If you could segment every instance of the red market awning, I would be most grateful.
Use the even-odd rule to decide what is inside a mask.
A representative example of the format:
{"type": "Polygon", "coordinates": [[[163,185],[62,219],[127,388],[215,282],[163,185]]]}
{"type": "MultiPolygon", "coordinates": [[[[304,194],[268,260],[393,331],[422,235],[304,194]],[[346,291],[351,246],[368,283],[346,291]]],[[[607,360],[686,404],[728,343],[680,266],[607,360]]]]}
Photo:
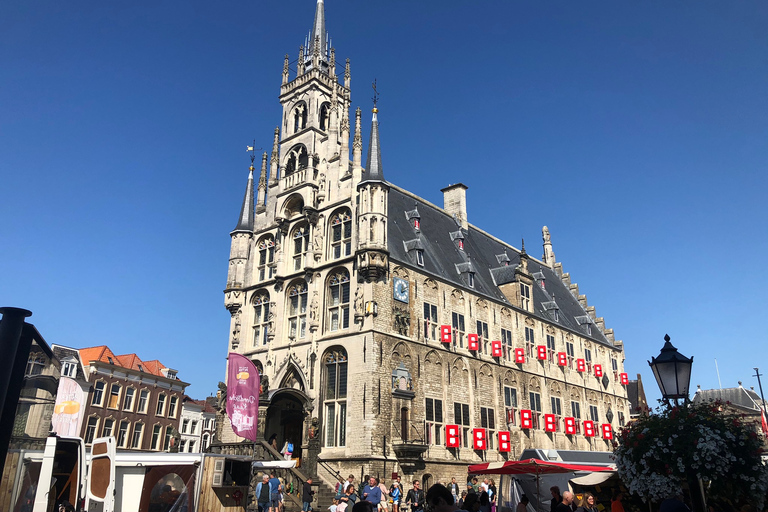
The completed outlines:
{"type": "Polygon", "coordinates": [[[533,475],[564,473],[579,471],[590,472],[614,471],[614,468],[607,466],[601,466],[563,463],[546,461],[535,459],[527,459],[529,460],[516,461],[496,462],[472,465],[468,466],[468,474],[535,474],[533,475]]]}

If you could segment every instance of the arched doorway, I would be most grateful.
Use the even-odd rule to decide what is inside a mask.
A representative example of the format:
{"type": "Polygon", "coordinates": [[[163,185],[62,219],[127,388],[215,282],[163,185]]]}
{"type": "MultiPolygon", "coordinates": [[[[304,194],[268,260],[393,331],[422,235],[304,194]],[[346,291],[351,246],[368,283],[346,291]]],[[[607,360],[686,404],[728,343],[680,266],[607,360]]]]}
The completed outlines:
{"type": "Polygon", "coordinates": [[[271,441],[274,435],[277,448],[282,454],[288,442],[293,445],[293,453],[291,458],[298,458],[300,464],[302,456],[302,446],[305,442],[304,435],[304,424],[310,400],[301,390],[293,388],[279,388],[268,393],[270,404],[267,409],[265,425],[265,439],[271,441]]]}

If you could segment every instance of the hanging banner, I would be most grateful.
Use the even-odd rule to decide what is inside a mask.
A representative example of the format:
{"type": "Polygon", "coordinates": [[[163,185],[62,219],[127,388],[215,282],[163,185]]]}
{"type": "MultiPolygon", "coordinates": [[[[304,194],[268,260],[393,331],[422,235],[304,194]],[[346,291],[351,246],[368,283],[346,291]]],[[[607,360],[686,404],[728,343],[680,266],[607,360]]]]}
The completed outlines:
{"type": "Polygon", "coordinates": [[[244,356],[236,353],[229,353],[229,363],[227,381],[227,401],[226,410],[232,426],[234,433],[252,441],[256,441],[256,436],[259,401],[260,379],[258,371],[252,362],[244,356]]]}
{"type": "Polygon", "coordinates": [[[68,377],[61,377],[58,388],[54,410],[51,420],[51,430],[60,436],[69,436],[76,437],[80,435],[86,401],[86,393],[77,381],[68,377]]]}

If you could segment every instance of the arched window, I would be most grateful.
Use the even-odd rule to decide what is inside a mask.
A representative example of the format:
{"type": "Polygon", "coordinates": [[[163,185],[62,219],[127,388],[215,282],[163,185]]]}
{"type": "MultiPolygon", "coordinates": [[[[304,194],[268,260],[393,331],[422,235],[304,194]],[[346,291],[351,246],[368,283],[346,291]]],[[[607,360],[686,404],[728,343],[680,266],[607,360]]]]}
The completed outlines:
{"type": "Polygon", "coordinates": [[[331,229],[332,235],[331,244],[332,258],[336,259],[345,256],[351,255],[351,239],[352,225],[350,212],[347,208],[331,216],[331,229]]]}
{"type": "Polygon", "coordinates": [[[34,354],[30,354],[26,368],[25,375],[28,376],[40,375],[43,371],[46,365],[45,358],[41,355],[32,353],[34,354]]]}
{"type": "Polygon", "coordinates": [[[329,115],[330,103],[325,102],[320,106],[319,117],[319,125],[321,130],[326,131],[329,126],[329,115]]]}
{"type": "Polygon", "coordinates": [[[340,329],[346,329],[349,327],[350,299],[350,291],[349,274],[346,269],[342,269],[332,274],[329,281],[328,310],[328,325],[330,331],[336,331],[340,329]]]}
{"type": "Polygon", "coordinates": [[[288,309],[289,337],[294,338],[304,338],[306,333],[307,292],[307,286],[306,282],[302,280],[292,285],[288,290],[288,309]]]}
{"type": "Polygon", "coordinates": [[[305,102],[301,102],[293,109],[294,133],[305,128],[307,119],[307,110],[305,102]]]}
{"type": "Polygon", "coordinates": [[[258,276],[259,282],[273,277],[274,268],[273,264],[274,262],[275,248],[274,238],[271,236],[261,238],[257,245],[258,249],[258,276]]]}
{"type": "Polygon", "coordinates": [[[257,348],[262,346],[266,346],[268,342],[269,326],[268,318],[269,316],[269,294],[266,292],[260,292],[253,298],[254,314],[254,324],[253,328],[254,332],[253,341],[253,347],[257,348]]]}
{"type": "Polygon", "coordinates": [[[308,154],[306,148],[300,144],[293,147],[289,152],[286,162],[285,176],[286,176],[298,170],[307,168],[308,164],[308,154]]]}
{"type": "Polygon", "coordinates": [[[293,243],[293,252],[294,270],[297,271],[303,268],[307,260],[309,236],[309,227],[305,224],[298,227],[294,230],[292,237],[293,243]]]}
{"type": "Polygon", "coordinates": [[[324,437],[327,447],[346,446],[346,418],[347,408],[346,404],[347,388],[347,353],[343,348],[337,347],[328,351],[324,356],[325,386],[324,409],[324,437]]]}

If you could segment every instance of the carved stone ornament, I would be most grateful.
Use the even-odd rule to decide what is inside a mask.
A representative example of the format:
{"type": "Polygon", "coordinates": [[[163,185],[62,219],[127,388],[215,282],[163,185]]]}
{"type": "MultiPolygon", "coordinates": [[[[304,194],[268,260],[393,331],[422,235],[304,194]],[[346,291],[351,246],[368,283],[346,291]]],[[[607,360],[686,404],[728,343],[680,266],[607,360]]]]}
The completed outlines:
{"type": "Polygon", "coordinates": [[[392,372],[392,393],[394,397],[411,400],[416,396],[413,390],[413,384],[411,375],[402,361],[399,366],[392,372]]]}

